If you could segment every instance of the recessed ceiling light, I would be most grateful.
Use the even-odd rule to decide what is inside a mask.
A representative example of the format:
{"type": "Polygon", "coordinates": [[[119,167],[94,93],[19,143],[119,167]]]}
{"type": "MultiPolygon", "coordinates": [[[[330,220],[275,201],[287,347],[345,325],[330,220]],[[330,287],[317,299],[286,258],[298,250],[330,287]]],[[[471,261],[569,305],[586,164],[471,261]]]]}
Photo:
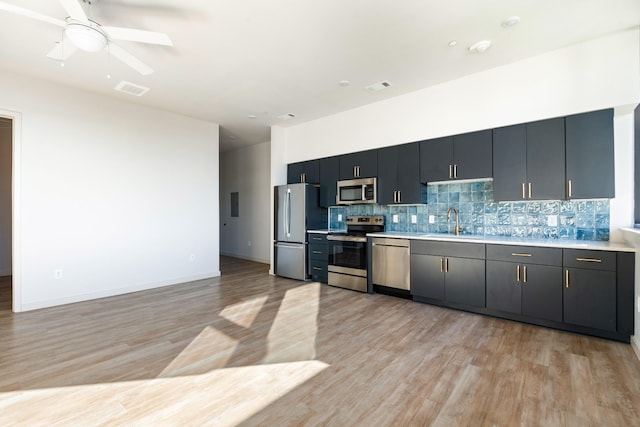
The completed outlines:
{"type": "Polygon", "coordinates": [[[448,44],[449,47],[453,47],[457,45],[457,41],[455,40],[451,40],[448,44]]]}
{"type": "Polygon", "coordinates": [[[507,28],[512,27],[516,25],[520,22],[520,17],[518,16],[513,16],[506,18],[501,24],[502,27],[507,28]]]}
{"type": "Polygon", "coordinates": [[[247,116],[249,119],[256,119],[257,117],[258,116],[252,114],[247,116]]]}
{"type": "Polygon", "coordinates": [[[341,87],[346,87],[350,85],[350,81],[348,80],[342,80],[338,82],[341,87]]]}
{"type": "Polygon", "coordinates": [[[286,113],[276,117],[279,119],[282,120],[287,120],[295,118],[295,114],[291,113],[286,113]]]}
{"type": "Polygon", "coordinates": [[[488,40],[482,40],[470,46],[468,49],[471,53],[482,53],[484,52],[491,47],[491,42],[488,40]]]}

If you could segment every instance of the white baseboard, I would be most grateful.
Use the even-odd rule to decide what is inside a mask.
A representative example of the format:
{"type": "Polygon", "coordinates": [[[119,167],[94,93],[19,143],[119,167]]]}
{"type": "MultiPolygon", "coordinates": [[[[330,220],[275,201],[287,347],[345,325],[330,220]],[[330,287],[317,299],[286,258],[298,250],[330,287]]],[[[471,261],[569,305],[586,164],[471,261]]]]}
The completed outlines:
{"type": "Polygon", "coordinates": [[[193,281],[211,278],[218,277],[222,274],[218,271],[200,275],[162,281],[106,290],[78,295],[74,295],[58,298],[25,303],[19,308],[14,307],[13,312],[21,312],[62,305],[108,297],[168,286],[180,284],[193,281]]]}
{"type": "Polygon", "coordinates": [[[240,254],[236,254],[227,252],[220,252],[220,255],[225,256],[237,258],[265,264],[270,264],[270,261],[240,254]]]}
{"type": "Polygon", "coordinates": [[[631,342],[632,349],[633,349],[638,359],[640,360],[640,339],[638,339],[636,335],[632,335],[630,340],[631,342]]]}

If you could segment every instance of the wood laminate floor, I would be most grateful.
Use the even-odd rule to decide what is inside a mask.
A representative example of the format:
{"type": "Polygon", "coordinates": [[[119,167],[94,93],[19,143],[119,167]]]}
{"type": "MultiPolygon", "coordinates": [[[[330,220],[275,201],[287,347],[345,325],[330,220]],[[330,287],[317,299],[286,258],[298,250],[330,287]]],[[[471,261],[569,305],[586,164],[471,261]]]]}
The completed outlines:
{"type": "Polygon", "coordinates": [[[291,425],[388,426],[640,426],[640,363],[629,345],[435,307],[383,295],[368,295],[322,285],[270,277],[267,265],[221,257],[222,277],[125,295],[18,314],[10,313],[9,279],[0,279],[0,425],[208,425],[287,426],[291,425]]]}

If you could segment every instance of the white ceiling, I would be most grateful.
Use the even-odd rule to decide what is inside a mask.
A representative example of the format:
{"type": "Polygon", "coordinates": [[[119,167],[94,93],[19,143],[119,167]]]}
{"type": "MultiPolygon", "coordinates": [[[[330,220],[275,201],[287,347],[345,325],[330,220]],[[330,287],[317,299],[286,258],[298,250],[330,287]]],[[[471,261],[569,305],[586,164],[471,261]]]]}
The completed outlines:
{"type": "MultiPolygon", "coordinates": [[[[223,151],[270,140],[270,125],[289,126],[402,94],[603,35],[640,25],[640,0],[395,0],[189,0],[92,0],[92,5],[84,8],[90,17],[101,24],[165,32],[173,39],[174,48],[127,42],[118,43],[156,70],[151,76],[141,76],[105,53],[78,52],[61,66],[45,55],[61,37],[60,27],[0,11],[0,68],[221,124],[220,146],[223,151]],[[117,92],[112,89],[121,79],[152,88],[145,96],[139,98],[117,92]],[[470,54],[467,47],[482,39],[492,40],[493,46],[483,54],[470,54]],[[387,79],[393,86],[374,94],[363,87],[387,79]],[[503,28],[500,22],[512,15],[521,16],[521,22],[512,28],[503,28]],[[285,122],[276,117],[286,113],[294,113],[297,117],[285,122]],[[340,87],[339,80],[350,80],[350,87],[340,87]],[[450,40],[457,40],[457,46],[449,47],[450,40]]],[[[1,0],[63,20],[67,14],[56,0],[1,0]]]]}

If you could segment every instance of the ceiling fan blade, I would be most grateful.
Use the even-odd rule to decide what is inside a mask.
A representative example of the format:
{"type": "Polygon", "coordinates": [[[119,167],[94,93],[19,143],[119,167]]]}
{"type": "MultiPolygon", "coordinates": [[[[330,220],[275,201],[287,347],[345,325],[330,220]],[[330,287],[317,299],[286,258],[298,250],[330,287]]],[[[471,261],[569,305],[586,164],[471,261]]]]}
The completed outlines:
{"type": "Polygon", "coordinates": [[[109,39],[131,41],[158,45],[173,46],[173,43],[169,37],[169,36],[163,33],[134,29],[119,27],[105,26],[101,26],[101,28],[107,35],[109,39]]]}
{"type": "Polygon", "coordinates": [[[49,58],[61,61],[65,60],[72,56],[78,49],[69,39],[65,37],[62,42],[58,42],[54,47],[47,55],[49,58]]]}
{"type": "Polygon", "coordinates": [[[118,59],[138,72],[143,75],[148,75],[153,73],[155,71],[153,69],[141,61],[136,58],[128,52],[123,49],[119,46],[109,42],[108,49],[109,53],[118,59]]]}
{"type": "Polygon", "coordinates": [[[65,10],[69,15],[72,19],[85,22],[89,20],[85,13],[79,1],[80,0],[59,0],[65,10]]]}
{"type": "Polygon", "coordinates": [[[26,9],[11,4],[0,2],[0,10],[8,11],[9,12],[26,17],[63,27],[67,24],[65,21],[54,18],[26,9]]]}

